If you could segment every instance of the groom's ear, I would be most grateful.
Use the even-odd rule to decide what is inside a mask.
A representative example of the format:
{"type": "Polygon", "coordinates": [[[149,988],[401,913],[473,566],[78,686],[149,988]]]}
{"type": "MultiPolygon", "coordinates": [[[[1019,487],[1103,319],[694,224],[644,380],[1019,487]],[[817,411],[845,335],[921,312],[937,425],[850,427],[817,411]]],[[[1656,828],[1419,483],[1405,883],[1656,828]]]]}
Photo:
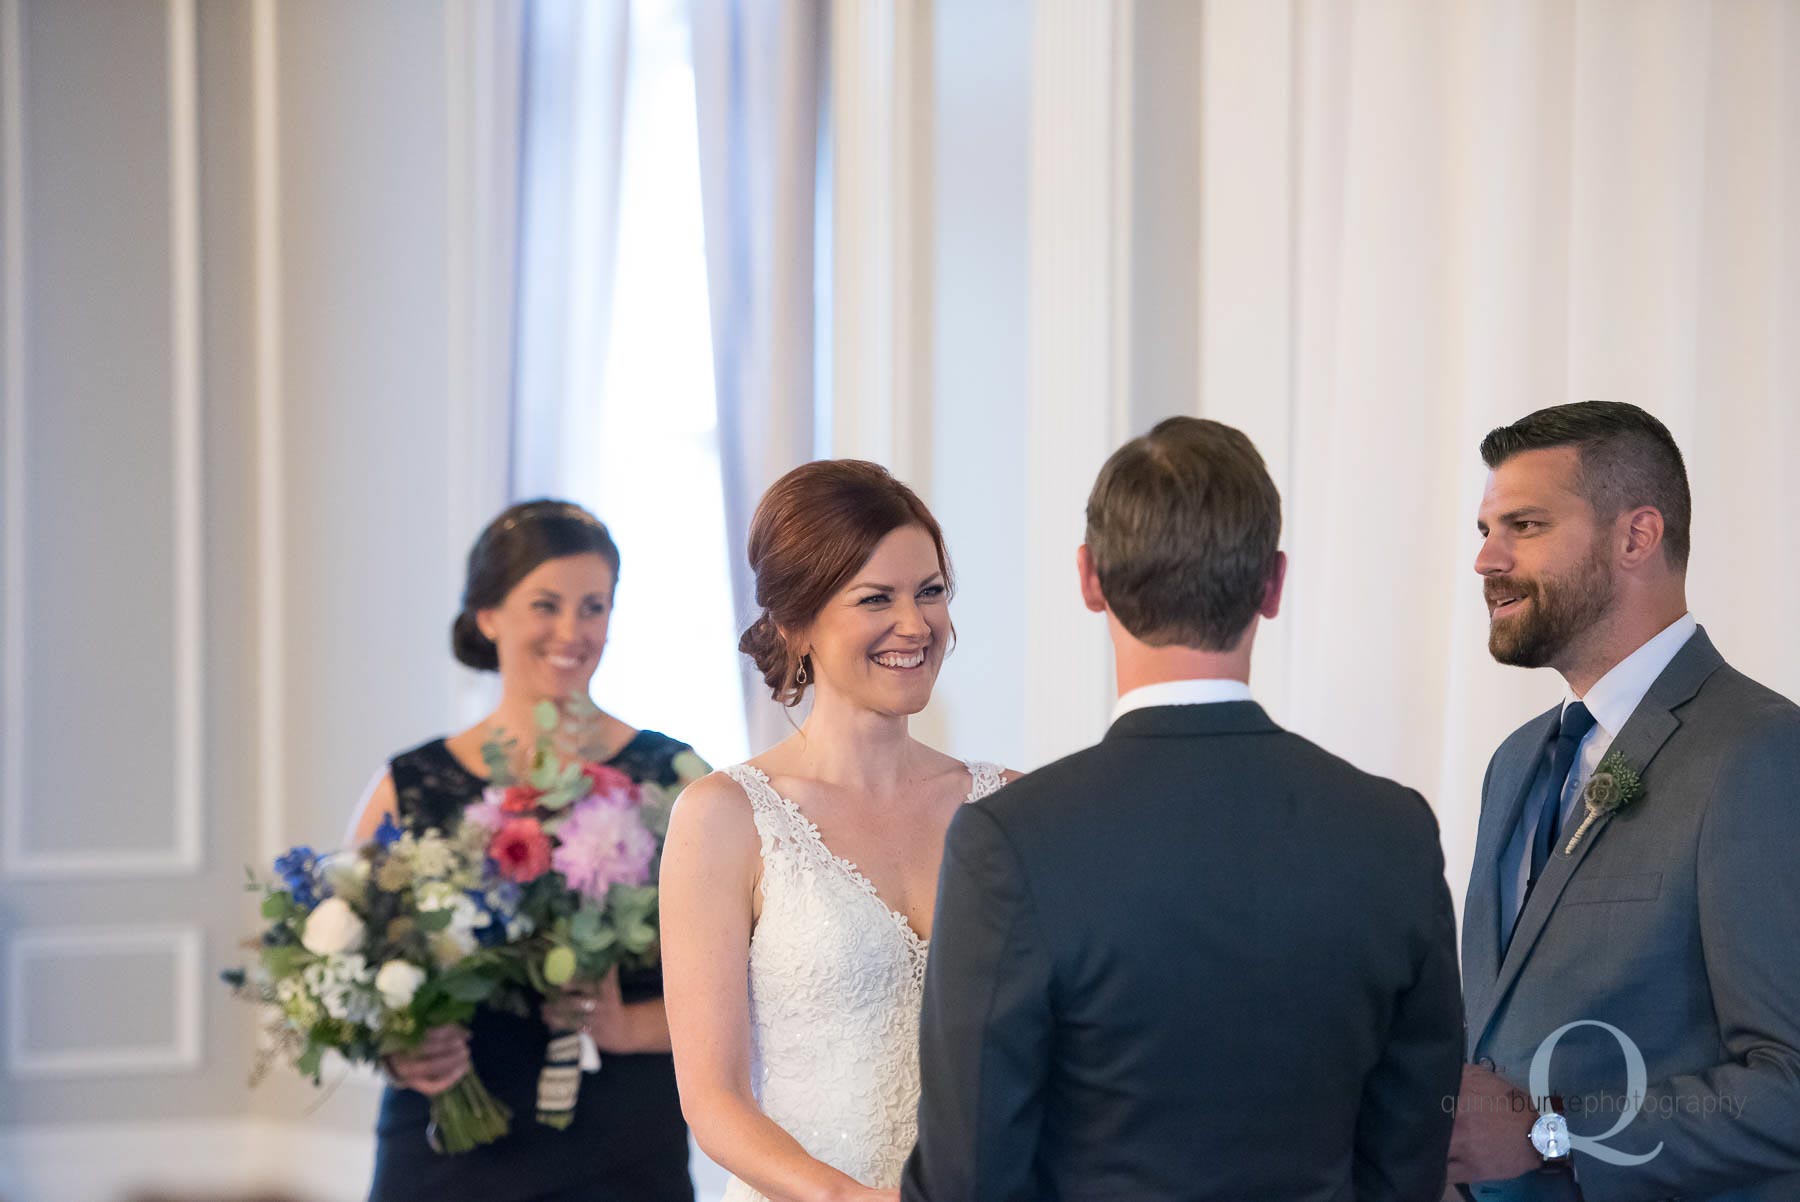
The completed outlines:
{"type": "Polygon", "coordinates": [[[1265,590],[1263,601],[1258,613],[1264,619],[1273,619],[1278,615],[1282,598],[1288,562],[1285,552],[1278,551],[1265,590]]]}
{"type": "Polygon", "coordinates": [[[1101,613],[1107,612],[1107,604],[1101,589],[1091,551],[1084,542],[1077,549],[1077,565],[1082,599],[1090,612],[1101,613]]]}

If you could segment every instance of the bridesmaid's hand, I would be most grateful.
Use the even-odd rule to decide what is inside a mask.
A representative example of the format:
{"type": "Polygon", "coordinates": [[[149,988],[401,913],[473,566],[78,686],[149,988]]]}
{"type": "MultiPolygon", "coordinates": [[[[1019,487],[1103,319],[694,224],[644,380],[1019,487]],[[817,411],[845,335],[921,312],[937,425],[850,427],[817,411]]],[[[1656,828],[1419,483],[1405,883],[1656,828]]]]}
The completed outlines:
{"type": "Polygon", "coordinates": [[[542,1011],[544,1020],[552,1029],[564,1031],[587,1031],[600,1053],[625,1054],[639,1050],[636,1027],[622,1000],[616,967],[599,981],[572,983],[562,989],[556,998],[545,1003],[542,1011]]]}
{"type": "Polygon", "coordinates": [[[383,1059],[389,1075],[397,1085],[419,1092],[429,1097],[447,1090],[465,1075],[471,1067],[467,1031],[458,1026],[446,1025],[430,1029],[418,1047],[408,1052],[392,1054],[383,1059]]]}

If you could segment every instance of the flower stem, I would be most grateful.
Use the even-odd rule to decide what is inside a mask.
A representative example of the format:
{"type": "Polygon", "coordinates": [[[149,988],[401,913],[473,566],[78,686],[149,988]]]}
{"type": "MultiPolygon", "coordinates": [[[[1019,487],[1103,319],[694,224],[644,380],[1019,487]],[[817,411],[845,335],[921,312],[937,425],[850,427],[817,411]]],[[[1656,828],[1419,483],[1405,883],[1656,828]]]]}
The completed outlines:
{"type": "Polygon", "coordinates": [[[1583,820],[1568,842],[1564,850],[1564,855],[1572,855],[1575,848],[1598,816],[1598,811],[1589,807],[1583,820]]]}
{"type": "Polygon", "coordinates": [[[432,1098],[431,1119],[436,1123],[447,1154],[455,1155],[492,1142],[506,1135],[510,1127],[511,1111],[490,1093],[472,1070],[446,1090],[432,1098]]]}

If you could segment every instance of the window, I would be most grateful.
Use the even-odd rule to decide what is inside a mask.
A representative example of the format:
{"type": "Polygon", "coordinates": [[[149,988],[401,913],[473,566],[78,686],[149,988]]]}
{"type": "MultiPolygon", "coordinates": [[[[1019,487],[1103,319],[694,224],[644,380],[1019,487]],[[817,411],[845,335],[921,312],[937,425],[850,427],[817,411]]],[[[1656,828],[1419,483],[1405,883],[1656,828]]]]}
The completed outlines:
{"type": "MultiPolygon", "coordinates": [[[[597,372],[573,370],[563,405],[579,409],[564,426],[592,446],[563,457],[567,493],[599,514],[615,534],[623,559],[618,606],[593,692],[601,705],[633,725],[652,727],[691,742],[711,763],[732,763],[748,756],[725,537],[701,201],[689,14],[683,0],[634,0],[631,8],[610,332],[596,390],[581,386],[597,372]]],[[[583,216],[605,208],[583,199],[596,175],[577,166],[570,173],[571,247],[584,245],[583,216]]],[[[571,252],[555,268],[574,272],[585,256],[571,252]]],[[[578,323],[567,353],[583,355],[578,323]]]]}

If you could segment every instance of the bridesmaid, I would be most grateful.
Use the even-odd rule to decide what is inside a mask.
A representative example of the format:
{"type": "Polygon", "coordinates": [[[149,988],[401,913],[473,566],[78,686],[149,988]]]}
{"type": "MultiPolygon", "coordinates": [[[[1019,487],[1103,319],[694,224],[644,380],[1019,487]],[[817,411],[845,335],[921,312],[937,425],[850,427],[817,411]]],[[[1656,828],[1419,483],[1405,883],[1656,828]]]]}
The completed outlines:
{"type": "MultiPolygon", "coordinates": [[[[381,1105],[371,1202],[574,1202],[693,1202],[686,1127],[680,1111],[658,970],[616,973],[602,984],[559,999],[529,1019],[482,1007],[467,1030],[446,1026],[431,1031],[416,1052],[387,1059],[391,1083],[381,1105]],[[492,1093],[513,1110],[512,1130],[500,1140],[454,1157],[434,1152],[428,1141],[429,1097],[452,1085],[472,1064],[492,1093]],[[535,1121],[537,1081],[551,1031],[573,1031],[585,1027],[604,1056],[601,1072],[584,1074],[571,1127],[561,1131],[535,1121]]],[[[452,625],[452,648],[459,662],[501,676],[500,705],[475,727],[396,755],[373,789],[357,823],[357,840],[368,840],[388,814],[411,829],[449,829],[486,786],[481,748],[497,729],[529,743],[536,703],[587,690],[605,646],[621,559],[605,525],[578,505],[540,499],[512,506],[490,524],[470,551],[462,610],[452,625]]],[[[636,729],[602,711],[589,757],[622,770],[637,781],[678,788],[709,771],[688,745],[660,733],[636,729]]]]}

